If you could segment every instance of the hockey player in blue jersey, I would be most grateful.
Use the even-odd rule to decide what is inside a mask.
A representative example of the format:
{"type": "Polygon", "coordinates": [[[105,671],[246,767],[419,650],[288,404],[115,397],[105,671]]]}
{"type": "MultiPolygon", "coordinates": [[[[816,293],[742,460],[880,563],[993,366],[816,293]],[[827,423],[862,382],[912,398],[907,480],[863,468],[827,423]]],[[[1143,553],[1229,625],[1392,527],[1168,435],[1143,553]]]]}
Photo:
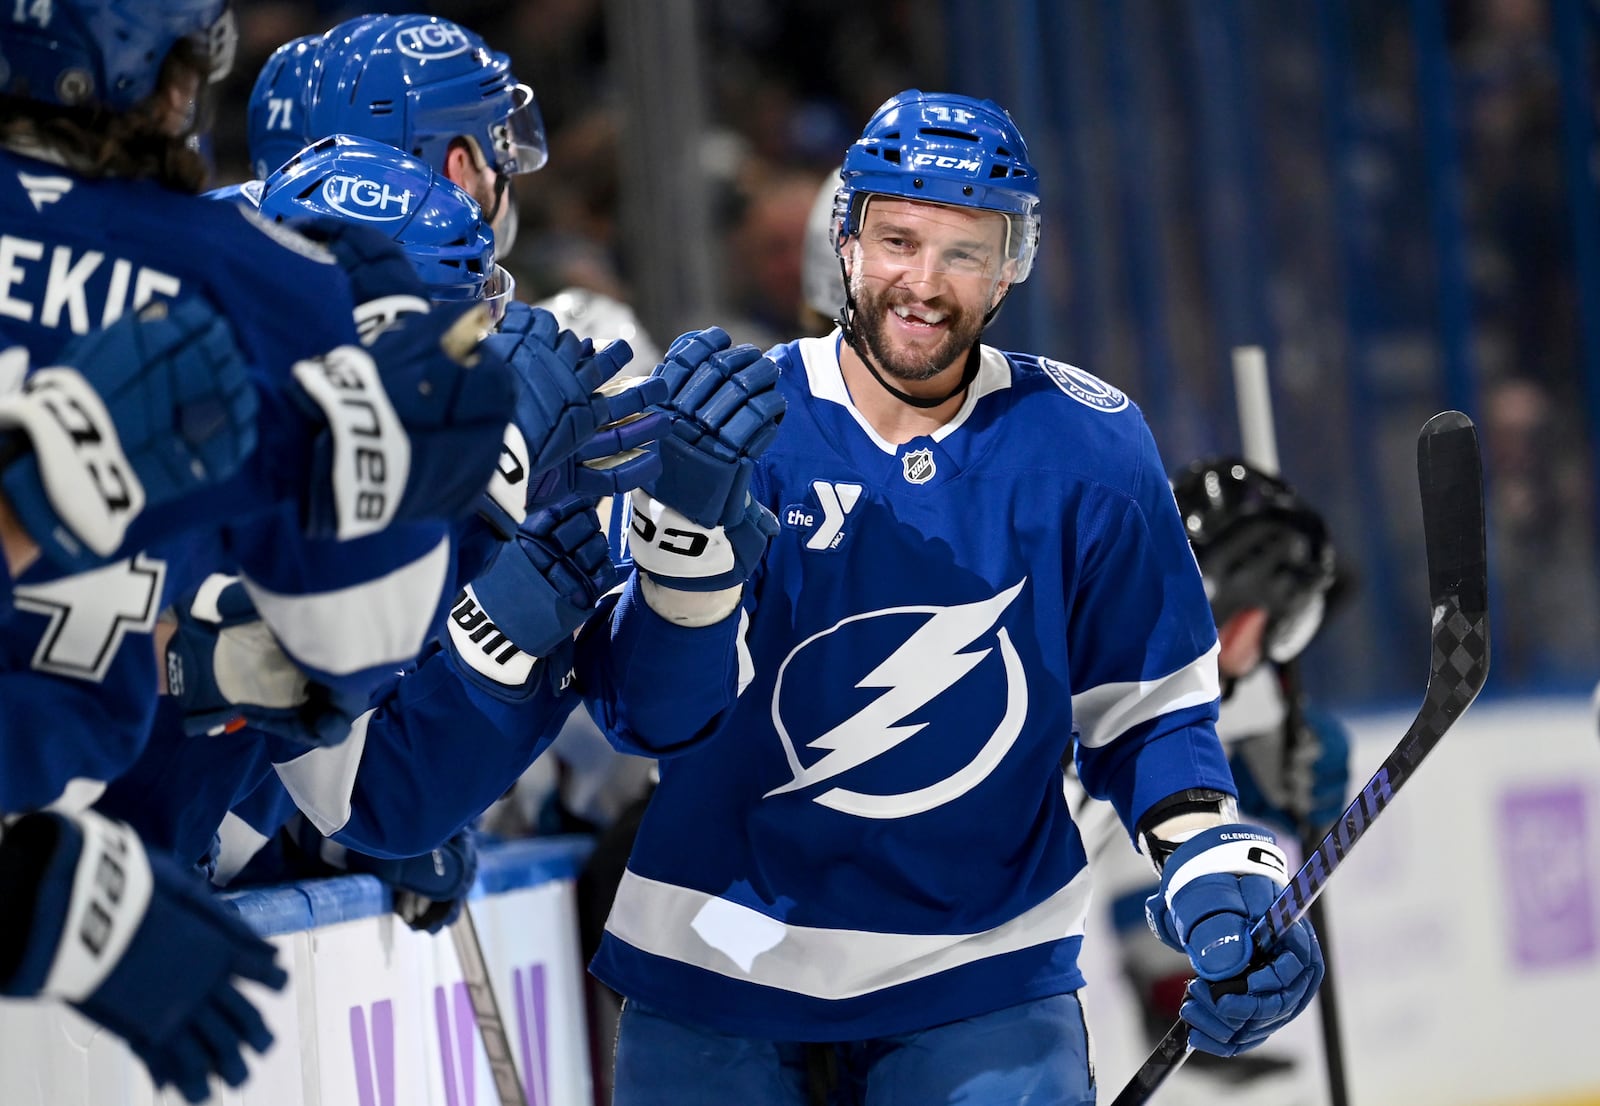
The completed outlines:
{"type": "MultiPolygon", "coordinates": [[[[387,714],[373,727],[363,721],[356,743],[323,756],[301,759],[312,746],[338,744],[367,701],[344,713],[327,688],[282,653],[236,578],[219,574],[178,602],[172,621],[177,637],[159,636],[172,698],[184,704],[181,724],[175,702],[164,703],[152,741],[135,765],[109,787],[99,807],[133,823],[150,841],[191,862],[204,855],[231,804],[259,785],[275,763],[302,762],[284,770],[297,780],[315,779],[308,806],[353,777],[356,763],[393,759],[399,771],[370,768],[362,776],[380,796],[388,778],[398,789],[407,768],[438,778],[434,759],[458,759],[438,740],[390,751],[382,738],[401,729],[387,714]]],[[[509,329],[488,339],[517,373],[520,393],[497,471],[475,514],[455,527],[456,579],[473,582],[491,559],[519,591],[567,636],[583,621],[610,580],[588,581],[610,565],[592,510],[563,510],[558,529],[518,532],[526,516],[576,491],[593,496],[628,488],[660,467],[643,449],[655,435],[662,416],[640,417],[642,409],[664,393],[664,382],[638,379],[636,389],[599,391],[628,355],[626,343],[600,350],[555,327],[553,316],[512,303],[509,329]],[[568,572],[565,589],[578,595],[570,604],[551,590],[541,572],[568,572]],[[555,550],[543,570],[525,552],[528,548],[555,550]],[[588,555],[588,567],[568,569],[562,557],[588,555]]],[[[373,140],[339,134],[299,151],[265,181],[252,207],[276,223],[320,214],[378,227],[400,244],[435,304],[488,301],[496,266],[491,233],[476,202],[417,158],[373,140]]],[[[344,842],[397,853],[431,848],[493,798],[548,738],[533,718],[494,749],[481,744],[471,766],[488,781],[480,806],[457,790],[439,812],[407,806],[403,832],[375,833],[363,822],[359,800],[352,820],[340,815],[319,824],[346,830],[344,842]]],[[[548,651],[541,632],[537,653],[548,651]]]]}
{"type": "MultiPolygon", "coordinates": [[[[668,750],[592,970],[627,998],[617,1035],[615,1103],[808,1103],[808,1068],[847,1102],[1094,1102],[1077,962],[1089,892],[1085,851],[1062,790],[1062,759],[1072,756],[1090,793],[1109,801],[1162,880],[1148,904],[1152,929],[1188,956],[1199,977],[1183,1007],[1195,1047],[1224,1054],[1251,1047],[1309,1003],[1323,971],[1312,931],[1302,922],[1276,949],[1253,949],[1247,933],[1286,879],[1284,856],[1265,830],[1238,822],[1233,781],[1217,737],[1216,636],[1206,596],[1153,441],[1136,407],[1115,387],[1064,363],[980,346],[981,332],[1037,251],[1039,184],[1021,135],[1001,107],[969,97],[908,91],[883,104],[844,159],[834,236],[848,288],[843,331],[776,348],[786,422],[745,482],[636,491],[632,547],[642,608],[711,615],[706,586],[726,584],[697,553],[739,560],[732,532],[748,500],[772,510],[781,528],[726,616],[733,648],[708,658],[697,688],[715,730],[693,746],[668,750]]],[[[619,608],[613,630],[624,635],[640,607],[619,608]]]]}
{"type": "MultiPolygon", "coordinates": [[[[18,258],[8,334],[23,342],[36,364],[48,364],[74,334],[110,323],[149,300],[193,293],[221,308],[247,361],[259,405],[258,428],[275,449],[253,454],[233,479],[148,508],[130,522],[108,558],[54,530],[41,558],[15,586],[18,604],[0,663],[39,693],[19,691],[0,731],[0,807],[19,811],[54,801],[74,780],[107,780],[131,760],[147,730],[156,682],[147,636],[162,604],[226,559],[251,577],[259,607],[294,654],[333,683],[362,691],[418,650],[449,576],[447,519],[472,502],[493,470],[512,392],[511,374],[491,350],[476,348],[477,321],[463,308],[424,315],[377,338],[369,352],[356,343],[355,302],[411,293],[418,284],[402,253],[353,231],[319,244],[260,224],[228,205],[201,203],[188,194],[183,127],[149,121],[136,105],[167,100],[149,66],[150,41],[186,43],[155,16],[147,26],[128,13],[103,20],[99,4],[60,5],[43,28],[16,17],[0,24],[8,56],[30,60],[12,66],[0,175],[0,213],[18,258]],[[37,87],[72,90],[77,75],[115,84],[115,103],[64,104],[20,95],[37,87]],[[100,169],[91,169],[89,124],[128,137],[100,169]],[[42,744],[30,736],[38,724],[51,726],[58,740],[42,744]],[[190,233],[212,242],[214,256],[189,248],[190,233]],[[381,540],[348,547],[342,540],[379,532],[381,540]],[[108,37],[108,61],[87,26],[108,37]],[[61,730],[63,716],[83,720],[76,733],[61,730]],[[152,546],[152,539],[177,530],[183,539],[152,546]],[[364,437],[375,411],[380,437],[364,437]]],[[[175,64],[164,69],[197,84],[200,74],[175,64]]]]}
{"type": "Polygon", "coordinates": [[[447,19],[421,14],[371,14],[348,19],[319,36],[297,39],[280,46],[264,65],[252,90],[247,110],[247,134],[253,171],[263,179],[307,143],[338,133],[369,137],[417,156],[478,201],[492,227],[500,257],[509,255],[518,233],[514,177],[540,169],[548,159],[542,121],[532,89],[512,75],[508,56],[493,50],[474,32],[447,19]]]}
{"type": "MultiPolygon", "coordinates": [[[[514,280],[498,262],[494,235],[476,200],[420,159],[378,141],[354,135],[334,134],[312,143],[289,158],[254,189],[235,197],[277,223],[316,218],[336,220],[381,231],[401,247],[434,304],[481,303],[488,307],[491,326],[499,327],[514,292],[514,280]]],[[[394,312],[372,303],[373,313],[358,316],[358,330],[367,335],[393,322],[394,312]]],[[[212,198],[230,198],[218,190],[212,198]]],[[[401,303],[400,311],[416,309],[401,303]]]]}
{"type": "MultiPolygon", "coordinates": [[[[448,537],[443,522],[476,497],[493,467],[512,390],[506,367],[477,343],[469,311],[428,313],[361,349],[352,312],[359,299],[414,290],[416,279],[392,245],[358,234],[327,233],[322,243],[264,226],[231,207],[194,199],[205,169],[188,145],[207,83],[231,55],[232,23],[222,0],[149,3],[60,0],[0,14],[0,51],[7,60],[0,92],[0,219],[12,261],[6,336],[24,344],[36,365],[50,365],[72,336],[106,327],[150,302],[202,295],[226,318],[249,365],[261,436],[275,442],[269,464],[257,451],[234,478],[148,509],[130,522],[108,565],[70,576],[95,550],[60,532],[33,533],[44,554],[16,585],[17,606],[3,640],[8,706],[0,726],[0,807],[14,815],[62,797],[74,807],[133,757],[147,733],[157,689],[149,631],[163,599],[224,561],[252,574],[257,606],[300,660],[337,685],[367,686],[388,666],[417,652],[447,578],[448,537]],[[351,437],[374,404],[385,407],[379,457],[351,437]]],[[[209,1072],[236,1083],[245,1076],[241,1050],[271,1040],[235,985],[235,975],[281,984],[269,949],[226,923],[169,867],[94,814],[39,814],[50,826],[3,840],[7,900],[27,904],[5,933],[0,988],[12,995],[61,994],[128,1041],[159,1082],[173,1082],[189,1098],[204,1097],[209,1072]],[[96,902],[74,891],[81,874],[107,869],[111,849],[133,887],[108,921],[117,936],[65,975],[51,971],[63,938],[96,902]]]]}

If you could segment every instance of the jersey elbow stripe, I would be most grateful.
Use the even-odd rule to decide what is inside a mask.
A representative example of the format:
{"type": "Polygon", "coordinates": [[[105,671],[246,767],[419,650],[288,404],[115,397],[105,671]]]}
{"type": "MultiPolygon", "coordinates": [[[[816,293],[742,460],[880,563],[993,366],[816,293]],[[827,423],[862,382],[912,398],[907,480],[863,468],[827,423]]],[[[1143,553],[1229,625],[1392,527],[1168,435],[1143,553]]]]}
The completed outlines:
{"type": "Polygon", "coordinates": [[[1154,680],[1104,684],[1072,695],[1073,718],[1081,745],[1091,748],[1103,747],[1136,726],[1165,714],[1219,699],[1220,691],[1217,664],[1218,646],[1214,644],[1206,652],[1184,667],[1154,680]]]}
{"type": "Polygon", "coordinates": [[[449,538],[443,538],[430,552],[376,579],[337,590],[301,595],[277,594],[246,578],[244,582],[258,611],[271,628],[286,652],[301,665],[334,676],[345,676],[380,666],[406,663],[419,652],[429,632],[451,565],[449,538]]]}
{"type": "Polygon", "coordinates": [[[305,817],[325,836],[332,836],[348,824],[352,812],[355,783],[374,710],[368,710],[353,721],[347,738],[335,746],[314,749],[290,761],[279,763],[274,766],[281,782],[305,817]]]}

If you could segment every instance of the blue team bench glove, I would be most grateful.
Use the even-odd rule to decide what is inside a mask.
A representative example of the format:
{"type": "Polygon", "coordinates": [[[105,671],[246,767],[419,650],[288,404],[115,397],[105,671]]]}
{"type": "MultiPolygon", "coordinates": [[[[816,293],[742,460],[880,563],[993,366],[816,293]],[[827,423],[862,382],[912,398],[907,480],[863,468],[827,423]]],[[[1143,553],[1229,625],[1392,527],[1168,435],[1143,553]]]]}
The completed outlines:
{"type": "MultiPolygon", "coordinates": [[[[126,528],[144,507],[167,502],[232,476],[255,446],[258,400],[228,322],[199,297],[172,302],[157,301],[107,327],[68,342],[52,367],[38,369],[27,378],[23,391],[0,398],[0,458],[5,496],[46,559],[69,572],[94,567],[121,546],[126,528]]],[[[21,348],[5,356],[26,359],[21,348]]]]}
{"type": "Polygon", "coordinates": [[[752,575],[779,527],[773,512],[748,497],[735,522],[729,526],[704,527],[641,490],[632,493],[628,548],[635,566],[663,586],[681,591],[698,592],[722,591],[740,585],[752,575]]]}
{"type": "Polygon", "coordinates": [[[208,1076],[215,1074],[234,1087],[248,1079],[244,1048],[265,1052],[273,1038],[260,1015],[239,990],[239,980],[251,980],[281,990],[288,978],[275,961],[275,949],[212,899],[209,888],[173,860],[147,852],[130,827],[88,812],[75,816],[53,813],[27,814],[6,828],[0,840],[0,898],[7,906],[0,920],[0,993],[16,997],[51,995],[68,1001],[90,1019],[124,1039],[145,1064],[156,1085],[173,1084],[191,1103],[209,1096],[208,1076]]]}
{"type": "Polygon", "coordinates": [[[367,349],[349,344],[295,364],[293,374],[302,391],[296,397],[303,413],[316,424],[310,484],[304,499],[306,531],[310,537],[348,539],[378,532],[395,522],[428,519],[452,520],[470,511],[488,484],[498,461],[507,420],[517,394],[511,371],[500,356],[480,340],[487,323],[487,309],[480,304],[445,304],[423,314],[407,314],[380,332],[367,349]]]}
{"type": "Polygon", "coordinates": [[[1323,958],[1310,922],[1301,918],[1271,950],[1255,950],[1249,932],[1287,882],[1286,859],[1268,831],[1248,824],[1230,824],[1203,830],[1180,845],[1165,863],[1160,889],[1145,903],[1149,926],[1163,943],[1187,954],[1199,978],[1192,983],[1179,1013],[1191,1028],[1189,1042],[1195,1049],[1228,1057],[1254,1047],[1301,1012],[1312,1000],[1324,974],[1323,958]],[[1228,980],[1221,988],[1208,985],[1228,980]]]}
{"type": "Polygon", "coordinates": [[[1243,739],[1233,746],[1229,760],[1239,794],[1240,813],[1253,819],[1269,821],[1295,830],[1320,831],[1331,825],[1345,809],[1350,773],[1350,737],[1340,720],[1320,708],[1306,707],[1301,717],[1302,724],[1290,750],[1286,750],[1287,726],[1243,739]]]}
{"type": "Polygon", "coordinates": [[[492,564],[459,594],[447,620],[446,648],[490,691],[500,697],[521,697],[532,692],[529,682],[536,661],[567,641],[594,614],[598,599],[618,583],[618,576],[592,500],[573,498],[529,516],[510,543],[503,545],[492,564]]]}
{"type": "Polygon", "coordinates": [[[362,346],[371,346],[380,332],[409,315],[428,313],[432,305],[427,288],[401,246],[387,234],[370,227],[327,216],[304,216],[287,220],[286,225],[325,247],[344,273],[355,304],[354,321],[362,346]]]}
{"type": "Polygon", "coordinates": [[[660,473],[660,458],[645,448],[661,434],[666,417],[645,410],[666,398],[667,383],[653,377],[617,378],[633,354],[626,342],[614,341],[596,353],[591,342],[560,328],[554,315],[543,309],[512,302],[499,330],[484,343],[510,364],[519,384],[515,419],[507,429],[501,464],[479,510],[506,540],[530,513],[573,495],[601,497],[625,492],[660,473]]]}
{"type": "Polygon", "coordinates": [[[668,384],[669,393],[661,408],[671,420],[671,435],[664,435],[660,444],[662,470],[659,476],[641,485],[651,496],[702,527],[733,527],[744,517],[754,461],[774,439],[786,405],[775,389],[779,373],[776,364],[751,345],[730,346],[731,340],[724,330],[715,327],[683,334],[673,342],[654,374],[668,384]]]}
{"type": "Polygon", "coordinates": [[[355,304],[355,324],[361,344],[346,344],[295,364],[282,402],[268,407],[274,424],[262,431],[283,449],[308,451],[308,457],[291,457],[274,476],[291,485],[276,490],[300,503],[308,537],[347,539],[381,531],[393,522],[424,519],[453,520],[469,513],[493,474],[517,388],[509,365],[482,341],[490,329],[489,309],[481,303],[431,306],[425,287],[399,245],[374,229],[328,219],[296,219],[287,224],[324,247],[346,275],[355,304]]]}
{"type": "Polygon", "coordinates": [[[192,736],[228,734],[249,726],[283,739],[293,751],[333,745],[343,742],[355,717],[367,708],[366,696],[345,696],[311,679],[284,651],[269,627],[261,619],[239,577],[213,573],[194,591],[176,600],[168,615],[176,624],[163,656],[167,693],[181,705],[185,732],[192,736]]]}
{"type": "Polygon", "coordinates": [[[373,875],[390,888],[395,912],[411,929],[435,935],[457,918],[477,876],[478,850],[474,832],[469,826],[459,830],[429,853],[409,858],[380,858],[343,847],[321,836],[304,818],[295,818],[293,829],[298,846],[309,855],[318,857],[331,871],[373,875]]]}

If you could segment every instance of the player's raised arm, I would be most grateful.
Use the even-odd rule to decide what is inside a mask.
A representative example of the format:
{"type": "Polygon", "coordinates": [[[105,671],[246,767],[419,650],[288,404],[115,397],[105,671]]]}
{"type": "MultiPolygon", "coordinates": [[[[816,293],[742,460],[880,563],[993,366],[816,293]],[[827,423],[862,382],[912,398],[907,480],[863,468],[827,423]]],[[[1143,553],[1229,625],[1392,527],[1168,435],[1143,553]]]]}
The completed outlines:
{"type": "Polygon", "coordinates": [[[599,677],[586,691],[597,721],[620,750],[658,757],[681,751],[709,732],[737,693],[737,640],[741,602],[777,527],[775,516],[750,491],[755,461],[776,437],[785,402],[776,391],[777,366],[752,346],[735,346],[720,327],[683,334],[672,345],[654,375],[667,383],[668,396],[661,406],[671,429],[661,437],[661,472],[632,493],[628,545],[635,569],[613,614],[611,638],[603,643],[593,633],[580,642],[580,656],[599,677]]]}

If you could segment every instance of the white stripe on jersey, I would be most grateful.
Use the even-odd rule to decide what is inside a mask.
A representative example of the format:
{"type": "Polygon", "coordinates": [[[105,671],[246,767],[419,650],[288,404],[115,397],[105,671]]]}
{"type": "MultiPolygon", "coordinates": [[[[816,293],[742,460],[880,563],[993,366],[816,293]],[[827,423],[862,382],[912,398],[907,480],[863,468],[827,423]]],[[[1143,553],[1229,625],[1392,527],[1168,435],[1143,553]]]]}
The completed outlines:
{"type": "Polygon", "coordinates": [[[1083,934],[1090,887],[1088,869],[1082,869],[1065,887],[1040,904],[993,929],[975,934],[907,934],[791,926],[750,908],[710,894],[641,877],[630,870],[625,870],[606,928],[612,935],[643,951],[732,978],[821,999],[845,999],[878,991],[989,958],[1083,934]]]}
{"type": "Polygon", "coordinates": [[[450,541],[444,537],[429,553],[380,577],[342,589],[303,595],[277,594],[246,578],[244,583],[256,607],[285,650],[298,664],[338,677],[383,665],[406,663],[415,657],[425,642],[451,566],[450,541]]]}
{"type": "Polygon", "coordinates": [[[232,811],[228,811],[217,832],[219,848],[215,869],[210,881],[217,887],[225,887],[268,842],[269,838],[232,811]]]}
{"type": "Polygon", "coordinates": [[[366,711],[353,721],[348,738],[336,745],[313,749],[292,760],[273,765],[280,780],[306,818],[325,836],[332,836],[347,824],[351,814],[353,788],[374,709],[366,711]]]}
{"type": "Polygon", "coordinates": [[[1181,669],[1158,679],[1103,684],[1072,695],[1072,708],[1074,725],[1081,745],[1092,748],[1104,747],[1137,725],[1168,713],[1209,702],[1220,695],[1217,661],[1219,647],[1214,643],[1209,650],[1181,669]]]}

